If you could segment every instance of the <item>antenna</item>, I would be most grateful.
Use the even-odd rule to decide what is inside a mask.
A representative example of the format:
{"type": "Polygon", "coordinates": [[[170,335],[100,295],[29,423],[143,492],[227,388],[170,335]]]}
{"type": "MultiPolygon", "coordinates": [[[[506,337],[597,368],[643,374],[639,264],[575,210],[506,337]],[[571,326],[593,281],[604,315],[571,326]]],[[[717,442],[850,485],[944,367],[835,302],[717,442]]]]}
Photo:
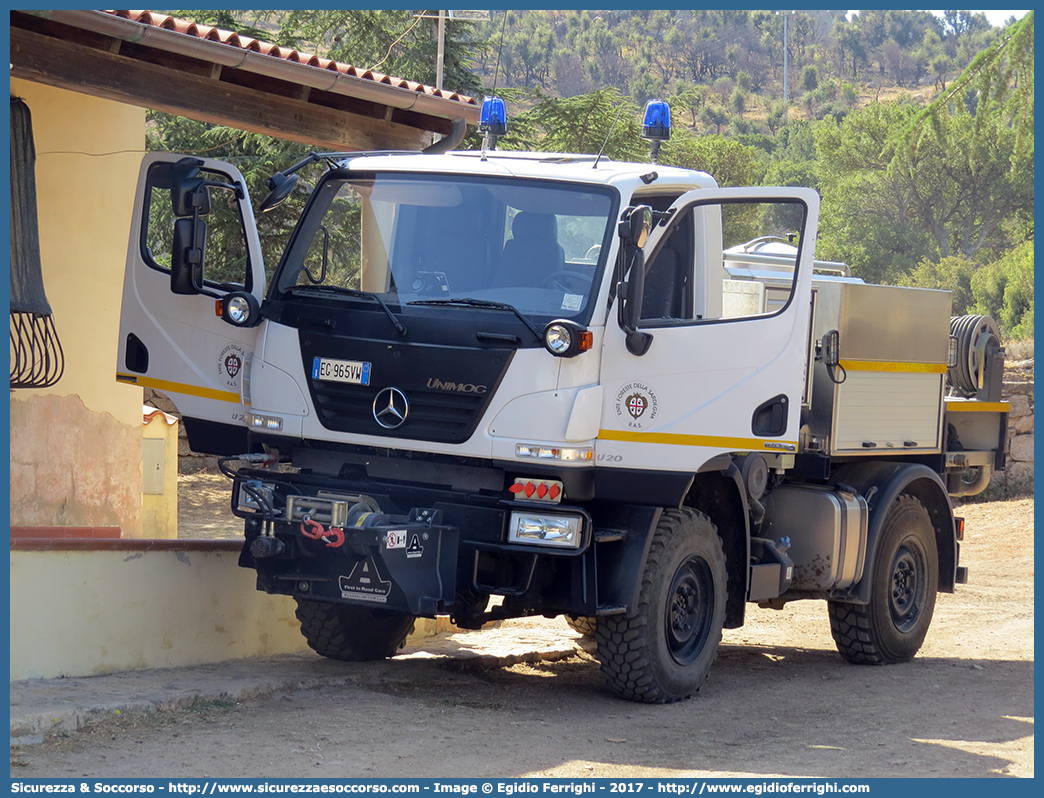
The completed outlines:
{"type": "Polygon", "coordinates": [[[592,169],[597,169],[600,159],[602,156],[610,138],[615,129],[621,111],[623,107],[622,103],[618,108],[612,124],[608,133],[599,151],[592,167],[592,169]]]}

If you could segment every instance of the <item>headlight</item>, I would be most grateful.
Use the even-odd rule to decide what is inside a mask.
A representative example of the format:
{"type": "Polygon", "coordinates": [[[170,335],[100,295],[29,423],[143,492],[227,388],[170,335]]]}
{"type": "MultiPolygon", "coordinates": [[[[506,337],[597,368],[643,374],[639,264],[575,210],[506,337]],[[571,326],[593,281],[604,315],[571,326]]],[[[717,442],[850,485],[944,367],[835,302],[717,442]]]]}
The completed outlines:
{"type": "Polygon", "coordinates": [[[515,543],[532,544],[552,547],[577,549],[581,546],[583,529],[581,517],[575,516],[561,516],[532,513],[513,512],[510,517],[508,540],[515,543]]]}
{"type": "Polygon", "coordinates": [[[571,330],[563,324],[554,324],[549,327],[545,334],[545,343],[547,347],[552,353],[560,355],[563,354],[573,346],[573,335],[571,330]]]}
{"type": "Polygon", "coordinates": [[[591,349],[593,345],[593,334],[571,320],[557,320],[549,323],[545,329],[544,336],[544,344],[550,353],[559,357],[572,357],[584,351],[591,349]]]}
{"type": "Polygon", "coordinates": [[[249,327],[254,326],[261,321],[260,307],[257,299],[250,293],[243,291],[238,291],[229,294],[217,301],[216,313],[227,322],[238,327],[249,327]]]}

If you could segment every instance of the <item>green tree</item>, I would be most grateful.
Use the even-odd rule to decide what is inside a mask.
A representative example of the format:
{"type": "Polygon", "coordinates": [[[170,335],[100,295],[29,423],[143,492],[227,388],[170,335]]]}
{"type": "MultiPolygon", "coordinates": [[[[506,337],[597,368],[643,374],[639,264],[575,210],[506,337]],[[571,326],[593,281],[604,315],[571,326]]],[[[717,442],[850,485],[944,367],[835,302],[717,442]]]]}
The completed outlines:
{"type": "Polygon", "coordinates": [[[868,280],[895,279],[926,257],[936,262],[957,255],[978,260],[979,251],[989,251],[991,258],[1015,244],[1010,232],[1023,228],[1033,209],[1033,13],[1011,29],[1009,35],[976,59],[950,89],[923,112],[908,103],[880,104],[850,114],[841,122],[827,118],[814,127],[825,203],[820,241],[833,258],[846,259],[868,280]]]}
{"type": "Polygon", "coordinates": [[[721,107],[716,105],[705,105],[701,110],[699,116],[700,121],[708,127],[714,127],[716,135],[720,135],[722,127],[728,124],[729,118],[727,111],[721,107]]]}
{"type": "Polygon", "coordinates": [[[661,151],[661,160],[664,164],[707,172],[714,177],[720,186],[750,186],[759,184],[764,170],[757,148],[742,144],[733,138],[717,135],[695,135],[686,131],[677,132],[661,151]]]}
{"type": "Polygon", "coordinates": [[[747,109],[747,102],[748,94],[742,90],[737,86],[730,97],[730,109],[737,115],[742,116],[747,109]]]}
{"type": "Polygon", "coordinates": [[[545,97],[529,111],[521,115],[519,121],[532,126],[537,133],[534,149],[551,152],[596,153],[604,149],[604,155],[619,160],[640,160],[647,156],[645,146],[640,137],[640,124],[639,109],[615,89],[603,89],[583,95],[564,99],[545,97]]]}
{"type": "Polygon", "coordinates": [[[1024,241],[998,260],[981,268],[972,275],[970,285],[975,304],[972,312],[992,316],[999,322],[1004,336],[1012,340],[1019,340],[1033,337],[1034,293],[1034,252],[1033,241],[1024,241]]]}
{"type": "Polygon", "coordinates": [[[870,282],[893,282],[922,259],[934,255],[929,235],[918,223],[914,210],[910,187],[905,181],[897,179],[892,165],[900,146],[892,140],[893,132],[908,124],[916,111],[912,105],[900,103],[883,103],[850,114],[841,121],[828,117],[814,124],[817,172],[823,199],[817,253],[822,257],[849,263],[855,274],[870,282]]]}
{"type": "Polygon", "coordinates": [[[949,290],[953,293],[952,308],[952,315],[964,315],[974,311],[975,301],[972,289],[973,278],[980,265],[973,260],[960,255],[942,258],[938,263],[925,257],[910,273],[899,278],[898,285],[923,288],[949,290]]]}
{"type": "Polygon", "coordinates": [[[819,78],[817,68],[813,65],[808,65],[803,69],[801,79],[801,87],[804,92],[813,92],[819,87],[819,78]]]}

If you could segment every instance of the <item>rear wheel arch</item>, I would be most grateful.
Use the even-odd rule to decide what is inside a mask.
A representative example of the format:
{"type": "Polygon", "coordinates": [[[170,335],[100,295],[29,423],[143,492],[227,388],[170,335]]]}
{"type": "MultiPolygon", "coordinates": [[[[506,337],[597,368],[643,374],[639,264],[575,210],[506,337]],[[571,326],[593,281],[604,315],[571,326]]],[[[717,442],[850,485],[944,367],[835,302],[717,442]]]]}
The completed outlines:
{"type": "Polygon", "coordinates": [[[860,604],[868,602],[873,564],[876,558],[882,527],[889,510],[900,494],[907,494],[917,499],[926,509],[933,526],[939,566],[938,589],[944,592],[954,592],[958,552],[952,507],[945,485],[937,473],[922,464],[891,462],[871,462],[844,466],[831,477],[831,481],[852,486],[867,499],[870,511],[867,538],[867,554],[862,577],[851,593],[860,604]]]}

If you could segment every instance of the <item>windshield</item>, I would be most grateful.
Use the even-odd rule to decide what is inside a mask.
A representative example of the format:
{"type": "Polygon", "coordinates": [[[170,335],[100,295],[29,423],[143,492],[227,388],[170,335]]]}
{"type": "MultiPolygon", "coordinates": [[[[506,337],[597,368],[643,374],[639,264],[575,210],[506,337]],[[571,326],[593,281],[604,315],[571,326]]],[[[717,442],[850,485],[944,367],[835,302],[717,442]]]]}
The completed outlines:
{"type": "Polygon", "coordinates": [[[292,295],[374,293],[399,312],[409,306],[426,309],[434,300],[466,298],[506,304],[528,316],[588,321],[610,238],[616,193],[610,189],[533,180],[474,178],[442,175],[368,174],[360,178],[344,171],[342,178],[336,173],[320,186],[276,278],[276,291],[292,295]]]}

